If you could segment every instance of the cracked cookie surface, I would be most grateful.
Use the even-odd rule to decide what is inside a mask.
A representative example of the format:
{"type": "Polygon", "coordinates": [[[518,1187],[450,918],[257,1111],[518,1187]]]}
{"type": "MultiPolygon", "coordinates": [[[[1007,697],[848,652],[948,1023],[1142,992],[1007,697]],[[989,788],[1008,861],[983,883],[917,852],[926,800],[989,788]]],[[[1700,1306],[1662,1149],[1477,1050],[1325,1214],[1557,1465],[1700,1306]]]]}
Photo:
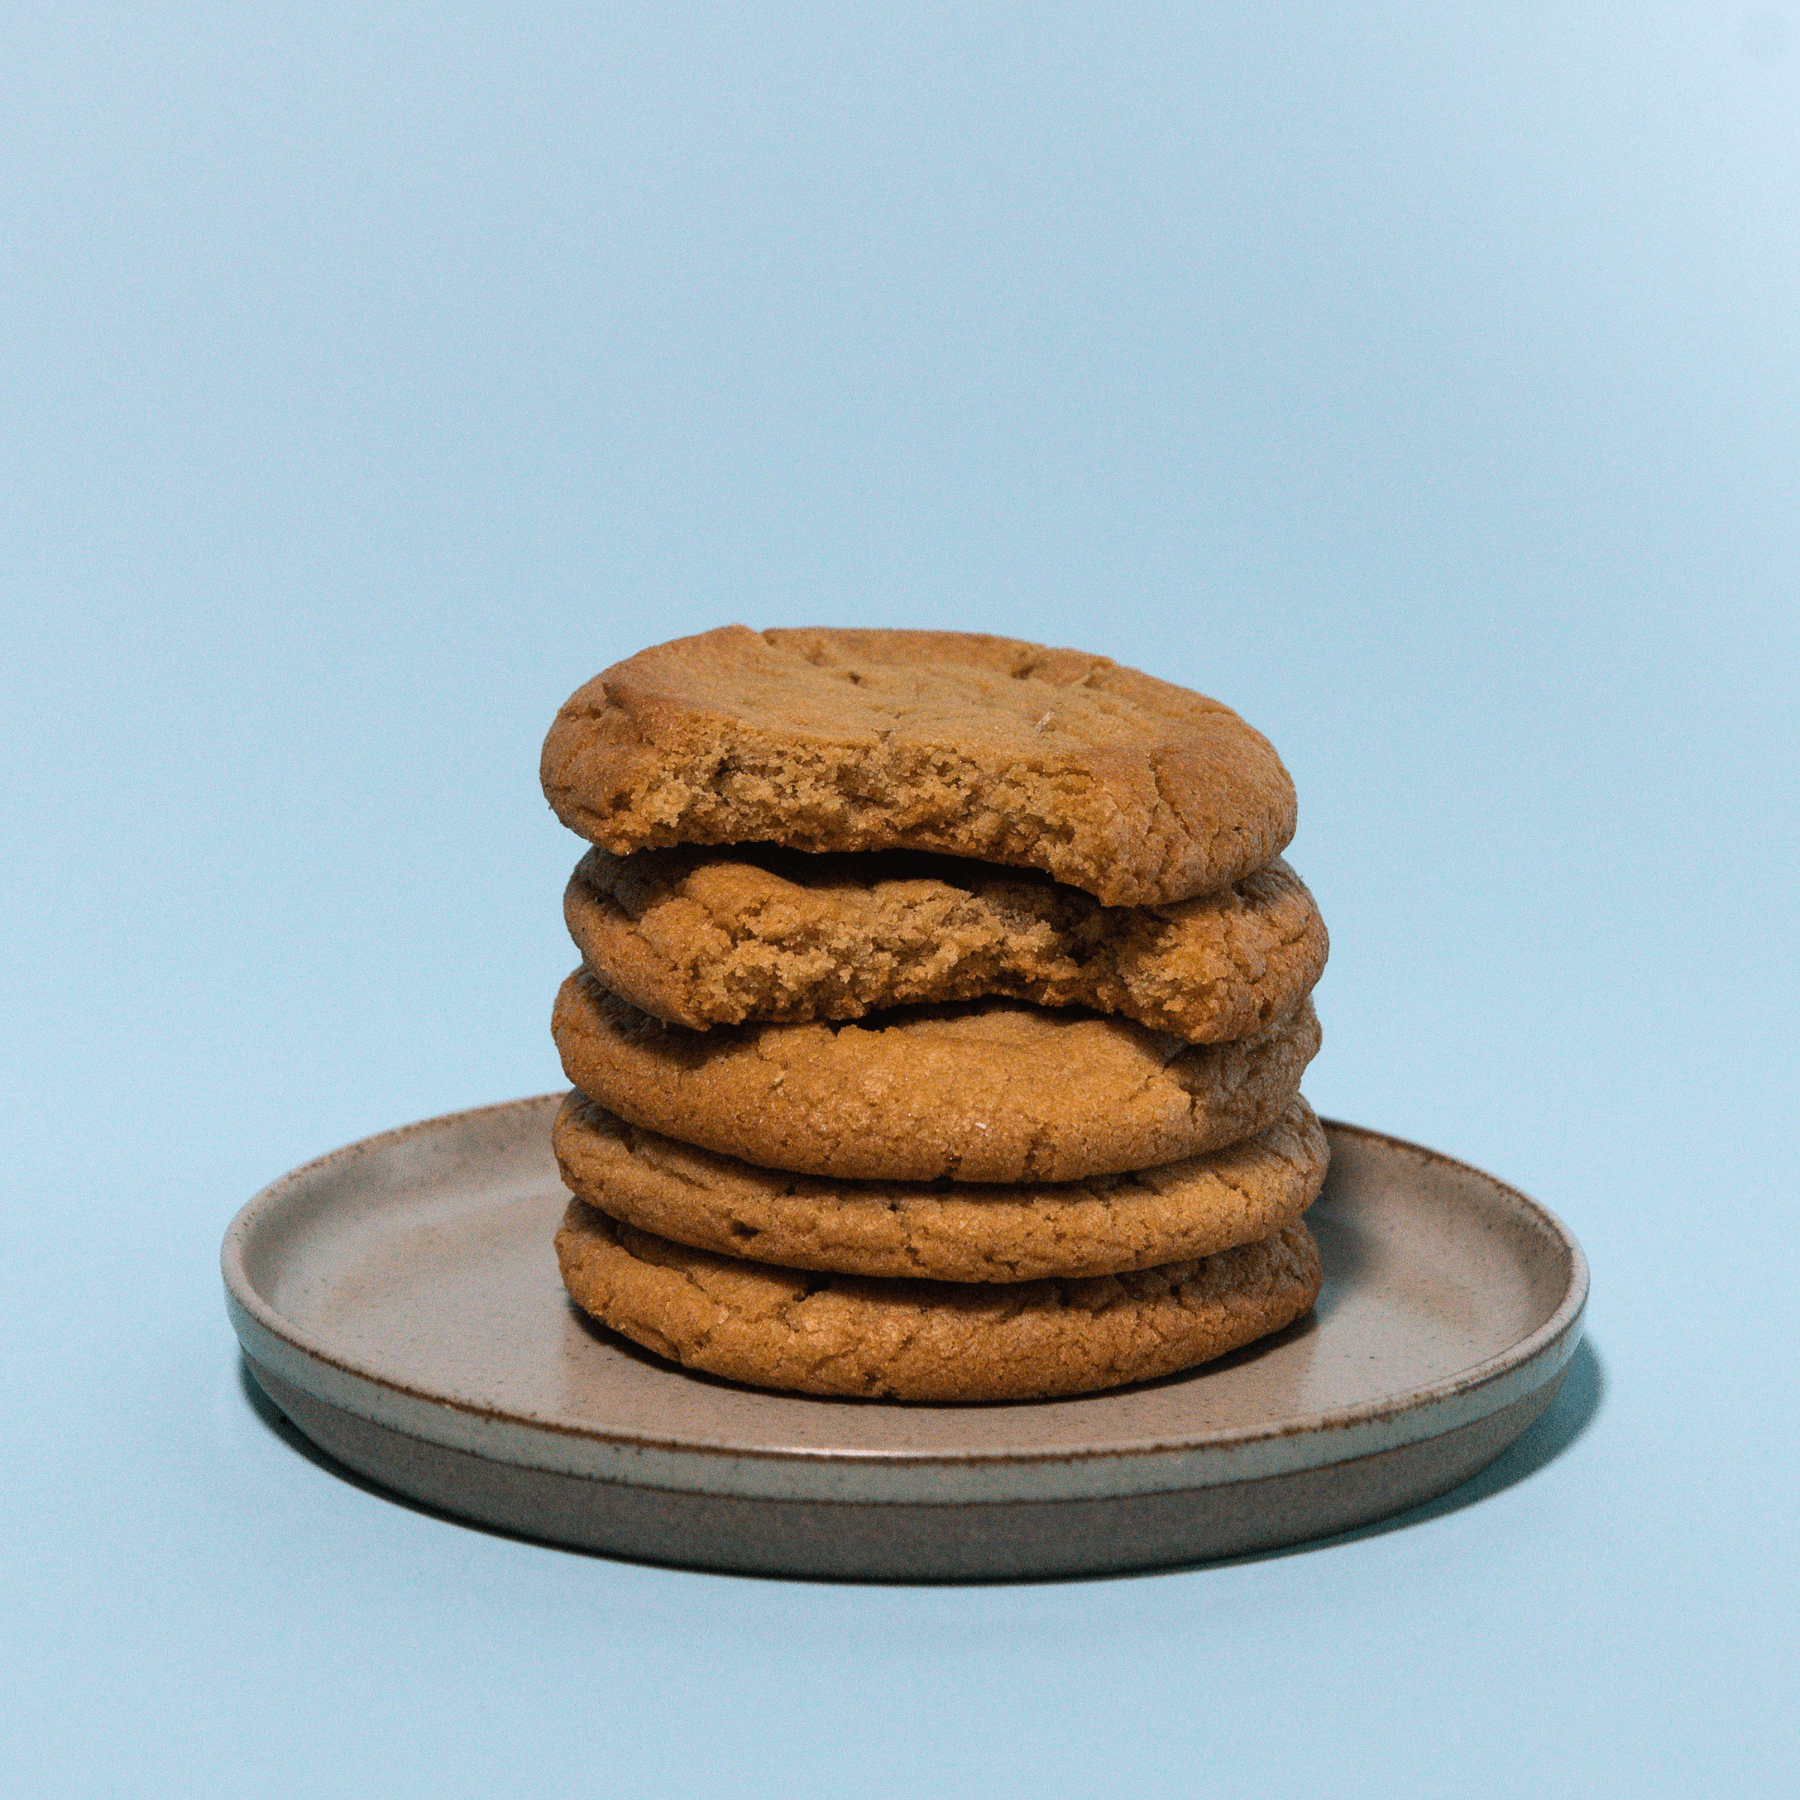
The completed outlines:
{"type": "Polygon", "coordinates": [[[1065,1181],[1153,1166],[1210,1151],[1261,1131],[1283,1113],[1319,1043],[1319,1026],[1309,1001],[1265,1031],[1226,1044],[1197,1046],[1115,1016],[1046,1010],[1006,999],[902,1010],[848,1023],[749,1024],[700,1032],[658,1021],[609,991],[584,966],[565,980],[554,1009],[552,1030],[570,1083],[637,1126],[768,1168],[857,1179],[998,1182],[1065,1181]]]}
{"type": "Polygon", "coordinates": [[[577,1090],[567,1098],[554,1126],[553,1143],[564,1181],[574,1193],[616,1219],[675,1242],[779,1266],[870,1276],[999,1283],[1116,1273],[1201,1257],[1267,1236],[1300,1217],[1320,1191],[1329,1158],[1324,1132],[1304,1100],[1296,1096],[1276,1124],[1249,1140],[1200,1157],[1079,1183],[981,1186],[836,1181],[763,1169],[634,1127],[577,1090]]]}
{"type": "Polygon", "coordinates": [[[812,629],[756,631],[736,625],[649,648],[599,674],[564,703],[544,744],[540,774],[546,796],[565,825],[617,854],[670,845],[774,842],[809,851],[924,850],[1040,869],[1113,905],[1153,905],[1216,890],[1266,865],[1290,841],[1296,820],[1293,785],[1270,743],[1223,704],[1095,655],[971,633],[812,629]]]}
{"type": "Polygon", "coordinates": [[[1117,1013],[1192,1041],[1217,1042],[1247,1035],[1291,1011],[1318,980],[1328,953],[1325,927],[1310,893],[1281,860],[1213,894],[1156,907],[1111,908],[1040,873],[908,852],[815,855],[763,845],[728,849],[682,847],[621,857],[596,846],[579,863],[565,891],[565,920],[584,959],[615,992],[659,1018],[697,1028],[723,1023],[856,1018],[883,1007],[999,996],[1117,1013]]]}
{"type": "Polygon", "coordinates": [[[811,1274],[727,1258],[665,1240],[614,1221],[579,1198],[572,1200],[555,1244],[565,1287],[586,1312],[660,1357],[746,1384],[814,1394],[941,1402],[1022,1400],[1097,1391],[1190,1368],[1285,1327],[1311,1307],[1321,1282],[1317,1246],[1298,1222],[1261,1241],[1211,1256],[1121,1275],[992,1286],[811,1274]]]}

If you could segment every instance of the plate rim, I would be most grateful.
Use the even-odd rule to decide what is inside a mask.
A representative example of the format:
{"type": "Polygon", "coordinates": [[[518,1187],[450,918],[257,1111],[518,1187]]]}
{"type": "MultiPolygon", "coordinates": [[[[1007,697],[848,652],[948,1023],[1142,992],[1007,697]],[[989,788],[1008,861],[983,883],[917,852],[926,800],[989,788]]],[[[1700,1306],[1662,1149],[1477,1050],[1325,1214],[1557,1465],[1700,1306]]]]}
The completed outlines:
{"type": "MultiPolygon", "coordinates": [[[[263,1361],[263,1348],[249,1339],[264,1334],[293,1355],[407,1402],[525,1432],[641,1455],[923,1472],[938,1467],[958,1470],[1082,1466],[1136,1459],[1220,1454],[1296,1439],[1357,1438],[1383,1422],[1450,1409],[1486,1390],[1503,1389],[1494,1404],[1507,1404],[1517,1377],[1548,1359],[1542,1378],[1553,1376],[1574,1353],[1591,1283],[1587,1259],[1574,1235],[1549,1208],[1486,1170],[1411,1140],[1352,1122],[1321,1118],[1328,1135],[1344,1134],[1475,1179],[1500,1193],[1568,1256],[1568,1282],[1549,1318],[1506,1349],[1438,1381],[1387,1393],[1358,1405],[1265,1422],[1106,1446],[1021,1450],[793,1446],[781,1448],[701,1442],[670,1435],[654,1436],[526,1415],[449,1396],[396,1379],[345,1356],[273,1307],[249,1279],[246,1253],[254,1235],[310,1178],[432,1131],[496,1116],[552,1110],[567,1091],[559,1089],[416,1120],[342,1145],[291,1169],[260,1189],[235,1214],[221,1243],[220,1262],[231,1323],[246,1351],[263,1361]]],[[[406,1429],[364,1413],[389,1429],[406,1429]]]]}

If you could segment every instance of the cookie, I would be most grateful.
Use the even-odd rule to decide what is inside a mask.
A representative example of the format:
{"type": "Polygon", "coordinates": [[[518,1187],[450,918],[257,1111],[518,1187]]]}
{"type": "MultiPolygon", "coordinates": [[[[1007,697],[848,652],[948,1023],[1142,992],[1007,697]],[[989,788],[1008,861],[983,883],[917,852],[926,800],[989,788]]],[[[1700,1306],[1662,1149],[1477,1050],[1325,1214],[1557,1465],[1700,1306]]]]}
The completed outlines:
{"type": "Polygon", "coordinates": [[[1080,1394],[1172,1373],[1226,1353],[1292,1323],[1312,1305],[1321,1282],[1318,1249],[1302,1224],[1291,1224],[1266,1240],[1199,1259],[1121,1275],[992,1286],[810,1274],[718,1256],[639,1232],[575,1198],[555,1242],[565,1285],[576,1303],[598,1320],[663,1358],[747,1384],[812,1394],[926,1401],[1003,1401],[1080,1394]]]}
{"type": "Polygon", "coordinates": [[[1294,787],[1269,742],[1222,704],[1098,656],[979,634],[815,629],[756,631],[734,625],[647,649],[597,675],[563,705],[542,749],[542,788],[559,817],[576,832],[618,854],[682,843],[776,842],[806,851],[925,850],[1041,869],[1111,905],[1155,905],[1218,889],[1266,865],[1293,836],[1294,787]]]}
{"type": "Polygon", "coordinates": [[[1117,1013],[1191,1041],[1214,1042],[1245,1036],[1293,1010],[1323,971],[1328,945],[1319,910],[1298,877],[1280,860],[1215,894],[1152,908],[1111,908],[1040,873],[907,852],[815,856],[771,846],[645,850],[624,858],[595,847],[579,863],[565,893],[565,919],[583,958],[615,992],[659,1018],[698,1028],[724,1023],[852,1018],[897,1005],[1002,996],[1117,1013]]]}
{"type": "Polygon", "coordinates": [[[1064,1181],[1152,1166],[1210,1151],[1267,1128],[1283,1112],[1320,1040],[1310,1001],[1263,1032],[1225,1044],[1197,1046],[1118,1017],[1041,1009],[1007,999],[897,1011],[850,1023],[750,1024],[698,1032],[659,1021],[615,995],[583,967],[563,983],[551,1025],[570,1082],[635,1125],[765,1167],[855,1179],[1000,1182],[1064,1181]]]}
{"type": "Polygon", "coordinates": [[[766,1170],[631,1126],[577,1090],[568,1097],[554,1125],[553,1143],[564,1181],[577,1194],[616,1219],[677,1243],[784,1267],[869,1276],[997,1283],[1116,1273],[1198,1258],[1265,1237],[1300,1217],[1320,1191],[1329,1157],[1324,1132],[1304,1100],[1297,1096],[1268,1131],[1217,1152],[1135,1172],[1058,1185],[982,1186],[843,1182],[766,1170]]]}

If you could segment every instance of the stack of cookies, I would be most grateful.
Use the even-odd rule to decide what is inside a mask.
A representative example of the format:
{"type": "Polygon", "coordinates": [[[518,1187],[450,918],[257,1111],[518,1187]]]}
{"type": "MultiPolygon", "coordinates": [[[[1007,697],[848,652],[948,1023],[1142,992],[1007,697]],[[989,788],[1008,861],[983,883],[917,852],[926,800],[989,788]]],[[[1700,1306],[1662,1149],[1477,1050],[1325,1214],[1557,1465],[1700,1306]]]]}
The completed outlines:
{"type": "Polygon", "coordinates": [[[555,1153],[574,1197],[556,1244],[568,1292],[589,1314],[663,1358],[758,1386],[813,1393],[936,1401],[1009,1400],[1095,1391],[1188,1368],[1286,1326],[1312,1306],[1320,1280],[1317,1250],[1300,1219],[1325,1178],[1326,1140],[1297,1086],[1320,1038],[1309,995],[1326,961],[1326,933],[1310,894],[1279,857],[1294,828],[1293,786],[1269,743],[1219,703],[1092,655],[968,633],[726,628],[645,650],[584,685],[561,709],[543,750],[543,787],[562,821],[592,842],[567,889],[566,917],[584,961],[559,993],[552,1027],[573,1091],[555,1126],[555,1153]]]}

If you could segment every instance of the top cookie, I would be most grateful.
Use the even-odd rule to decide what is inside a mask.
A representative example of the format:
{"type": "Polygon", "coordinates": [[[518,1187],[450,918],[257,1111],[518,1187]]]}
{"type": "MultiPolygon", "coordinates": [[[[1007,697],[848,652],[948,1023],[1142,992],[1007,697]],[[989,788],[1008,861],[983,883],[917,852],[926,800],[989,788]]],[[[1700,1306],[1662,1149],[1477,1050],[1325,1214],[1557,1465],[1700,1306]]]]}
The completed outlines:
{"type": "Polygon", "coordinates": [[[680,843],[774,842],[809,851],[922,849],[1041,869],[1111,905],[1158,905],[1217,889],[1267,864],[1293,836],[1294,787],[1269,742],[1222,704],[1094,655],[984,635],[939,632],[804,629],[757,631],[730,626],[644,650],[586,683],[562,707],[543,747],[543,790],[566,825],[617,854],[680,843]]]}

